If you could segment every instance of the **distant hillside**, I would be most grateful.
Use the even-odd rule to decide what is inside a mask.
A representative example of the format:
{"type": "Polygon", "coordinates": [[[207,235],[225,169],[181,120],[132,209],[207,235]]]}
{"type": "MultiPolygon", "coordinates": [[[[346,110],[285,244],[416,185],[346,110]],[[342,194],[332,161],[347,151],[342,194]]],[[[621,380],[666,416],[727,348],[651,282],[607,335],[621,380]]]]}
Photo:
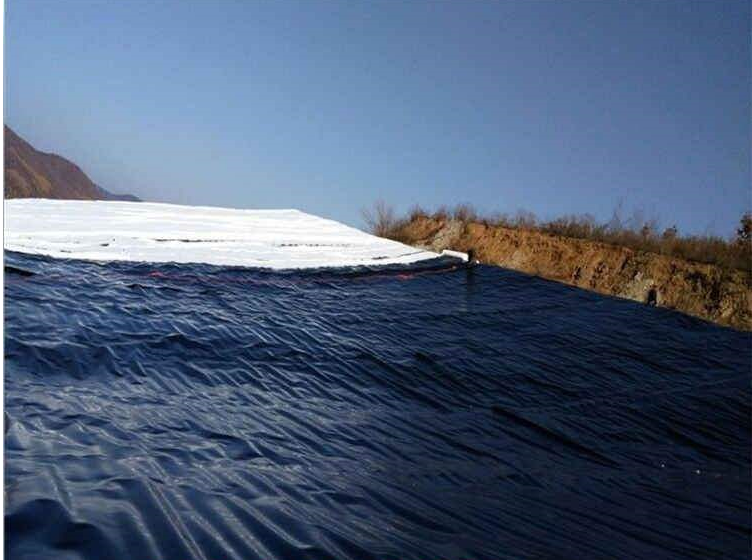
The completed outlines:
{"type": "Polygon", "coordinates": [[[95,184],[77,165],[58,155],[38,151],[5,125],[4,130],[4,148],[5,162],[4,177],[5,183],[4,192],[5,198],[42,198],[141,201],[133,195],[119,195],[111,193],[95,184]]]}

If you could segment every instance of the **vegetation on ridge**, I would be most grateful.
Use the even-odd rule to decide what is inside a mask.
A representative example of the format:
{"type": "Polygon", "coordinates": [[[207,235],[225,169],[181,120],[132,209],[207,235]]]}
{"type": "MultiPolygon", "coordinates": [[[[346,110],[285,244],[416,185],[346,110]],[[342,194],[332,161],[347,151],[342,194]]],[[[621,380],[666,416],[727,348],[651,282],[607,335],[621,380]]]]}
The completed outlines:
{"type": "Polygon", "coordinates": [[[471,223],[478,223],[486,226],[539,232],[562,237],[588,240],[683,259],[689,261],[712,264],[729,269],[738,269],[752,273],[752,213],[744,213],[735,234],[731,239],[713,235],[682,235],[676,226],[660,229],[656,219],[646,219],[638,211],[629,219],[623,219],[620,210],[616,210],[608,222],[600,223],[591,215],[568,215],[549,221],[540,220],[531,212],[521,211],[512,216],[505,214],[482,216],[469,204],[459,204],[452,210],[442,207],[430,213],[417,206],[410,210],[406,216],[398,216],[392,207],[382,201],[377,201],[370,210],[365,208],[362,213],[365,222],[371,232],[379,236],[410,244],[419,241],[411,238],[408,226],[420,219],[433,220],[440,223],[445,223],[453,220],[465,226],[471,223]]]}

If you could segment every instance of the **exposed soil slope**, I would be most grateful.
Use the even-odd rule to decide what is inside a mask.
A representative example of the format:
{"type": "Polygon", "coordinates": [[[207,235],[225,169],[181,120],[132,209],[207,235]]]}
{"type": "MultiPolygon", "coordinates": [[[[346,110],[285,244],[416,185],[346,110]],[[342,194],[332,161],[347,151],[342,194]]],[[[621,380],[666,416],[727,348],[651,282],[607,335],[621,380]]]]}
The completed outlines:
{"type": "Polygon", "coordinates": [[[120,200],[139,201],[134,195],[115,195],[96,185],[78,166],[66,159],[55,154],[45,153],[37,150],[7,126],[4,126],[4,148],[5,162],[4,175],[5,183],[4,192],[5,198],[40,198],[106,200],[120,200]]]}
{"type": "Polygon", "coordinates": [[[750,274],[740,270],[729,270],[713,265],[690,262],[674,258],[586,240],[561,237],[538,232],[423,217],[417,217],[400,230],[400,240],[436,251],[451,249],[463,251],[474,250],[476,257],[483,263],[494,264],[605,294],[646,302],[654,295],[658,306],[671,308],[724,325],[752,331],[752,295],[750,274]]]}

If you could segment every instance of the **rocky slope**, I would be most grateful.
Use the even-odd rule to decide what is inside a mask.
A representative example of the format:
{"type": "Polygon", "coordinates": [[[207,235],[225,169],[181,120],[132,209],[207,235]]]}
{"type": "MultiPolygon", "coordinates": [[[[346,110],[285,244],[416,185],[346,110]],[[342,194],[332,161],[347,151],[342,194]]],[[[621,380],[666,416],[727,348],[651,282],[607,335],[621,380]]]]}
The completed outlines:
{"type": "Polygon", "coordinates": [[[657,305],[673,309],[737,329],[752,330],[752,281],[749,272],[725,269],[714,265],[689,262],[679,259],[586,240],[561,237],[538,232],[423,217],[417,217],[400,230],[400,241],[434,250],[453,249],[467,252],[472,249],[481,262],[501,266],[605,294],[647,303],[649,299],[655,298],[657,305]]]}
{"type": "Polygon", "coordinates": [[[5,198],[44,198],[67,199],[118,200],[139,201],[134,195],[117,195],[109,192],[95,184],[78,166],[64,158],[55,154],[45,153],[37,150],[7,126],[4,126],[4,154],[5,158],[4,179],[5,183],[4,190],[5,198]]]}

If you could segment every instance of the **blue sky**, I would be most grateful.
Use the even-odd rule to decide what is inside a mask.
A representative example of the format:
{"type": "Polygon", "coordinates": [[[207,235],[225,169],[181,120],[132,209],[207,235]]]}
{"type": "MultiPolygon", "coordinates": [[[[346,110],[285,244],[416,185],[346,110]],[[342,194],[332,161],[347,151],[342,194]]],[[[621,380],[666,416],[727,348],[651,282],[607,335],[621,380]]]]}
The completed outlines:
{"type": "Polygon", "coordinates": [[[150,200],[238,207],[295,207],[359,226],[361,209],[380,197],[400,208],[469,202],[486,212],[528,209],[543,217],[587,212],[606,220],[620,201],[627,213],[636,208],[684,231],[729,234],[743,211],[750,209],[750,1],[595,0],[433,1],[164,1],[6,0],[5,122],[38,148],[59,153],[79,164],[97,183],[114,192],[130,192],[150,200]]]}

